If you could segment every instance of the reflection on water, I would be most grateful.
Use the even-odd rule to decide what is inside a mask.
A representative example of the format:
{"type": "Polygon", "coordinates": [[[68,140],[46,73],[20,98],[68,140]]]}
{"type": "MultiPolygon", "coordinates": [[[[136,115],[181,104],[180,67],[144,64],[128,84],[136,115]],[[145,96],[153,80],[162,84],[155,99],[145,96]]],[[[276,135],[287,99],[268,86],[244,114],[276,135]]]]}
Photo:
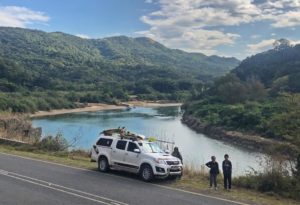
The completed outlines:
{"type": "Polygon", "coordinates": [[[179,107],[142,108],[141,106],[130,110],[117,110],[75,113],[36,119],[33,120],[33,125],[42,127],[43,131],[43,135],[53,135],[60,131],[70,141],[75,137],[79,138],[77,146],[79,148],[89,149],[96,139],[98,135],[102,130],[115,127],[124,126],[129,130],[133,132],[143,134],[147,136],[155,136],[163,140],[174,141],[181,151],[184,158],[184,163],[191,163],[196,166],[202,165],[209,160],[211,155],[215,155],[220,165],[223,159],[224,154],[228,153],[233,164],[233,173],[236,175],[245,173],[251,167],[257,169],[259,168],[259,162],[263,155],[258,153],[249,152],[213,139],[209,138],[202,134],[197,133],[181,123],[181,111],[179,107]]]}

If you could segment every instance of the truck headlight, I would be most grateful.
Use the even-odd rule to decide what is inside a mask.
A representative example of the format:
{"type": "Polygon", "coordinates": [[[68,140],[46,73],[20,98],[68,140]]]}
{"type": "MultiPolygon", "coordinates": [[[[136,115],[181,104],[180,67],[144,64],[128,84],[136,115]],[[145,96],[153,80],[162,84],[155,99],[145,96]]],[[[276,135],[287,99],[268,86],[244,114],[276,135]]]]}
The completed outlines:
{"type": "Polygon", "coordinates": [[[166,164],[164,160],[162,159],[157,158],[156,160],[155,158],[155,162],[159,164],[166,164]]]}

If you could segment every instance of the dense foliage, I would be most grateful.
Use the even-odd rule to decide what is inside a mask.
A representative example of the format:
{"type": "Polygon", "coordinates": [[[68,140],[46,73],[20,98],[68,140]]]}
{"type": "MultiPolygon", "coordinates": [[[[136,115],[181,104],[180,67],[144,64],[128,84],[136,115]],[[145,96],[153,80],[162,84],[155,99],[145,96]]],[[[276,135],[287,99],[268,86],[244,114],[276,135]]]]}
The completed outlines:
{"type": "Polygon", "coordinates": [[[248,58],[229,74],[216,80],[213,85],[205,90],[194,94],[193,98],[185,105],[186,113],[200,118],[202,122],[223,127],[227,129],[258,133],[265,137],[274,138],[290,142],[300,147],[300,94],[298,89],[300,70],[300,45],[292,46],[279,47],[269,51],[248,58]]]}
{"type": "Polygon", "coordinates": [[[181,100],[186,98],[193,89],[216,76],[222,75],[240,63],[235,58],[223,58],[216,56],[206,56],[202,54],[188,53],[178,50],[169,49],[158,43],[148,38],[131,38],[123,36],[100,39],[84,39],[74,36],[58,32],[50,33],[34,30],[0,27],[0,109],[11,109],[15,111],[30,111],[40,109],[48,109],[74,106],[74,102],[111,102],[128,99],[129,95],[137,95],[140,99],[181,100]]]}
{"type": "Polygon", "coordinates": [[[265,86],[271,89],[275,92],[281,91],[300,92],[300,83],[299,79],[300,75],[300,44],[295,46],[279,46],[274,49],[267,52],[261,53],[254,56],[246,59],[233,71],[240,79],[245,81],[250,78],[254,78],[264,83],[265,86]]]}

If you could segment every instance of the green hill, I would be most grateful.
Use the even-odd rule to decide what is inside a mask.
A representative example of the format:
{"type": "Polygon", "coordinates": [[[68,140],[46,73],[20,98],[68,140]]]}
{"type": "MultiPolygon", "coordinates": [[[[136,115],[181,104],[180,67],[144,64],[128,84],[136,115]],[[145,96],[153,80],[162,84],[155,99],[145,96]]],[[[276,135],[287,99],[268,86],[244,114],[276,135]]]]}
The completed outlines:
{"type": "Polygon", "coordinates": [[[256,55],[248,58],[241,62],[241,64],[235,69],[232,72],[236,74],[240,79],[244,81],[253,78],[260,80],[266,87],[278,90],[282,90],[294,92],[300,92],[300,81],[297,79],[300,79],[300,44],[295,46],[287,46],[280,48],[273,49],[256,55]]]}
{"type": "MultiPolygon", "coordinates": [[[[49,109],[54,106],[40,107],[41,102],[35,102],[31,105],[38,98],[43,98],[51,96],[66,102],[53,102],[56,108],[72,105],[71,101],[86,102],[111,102],[119,99],[124,100],[130,95],[137,95],[141,99],[179,100],[185,98],[189,95],[189,91],[194,89],[200,83],[204,83],[217,76],[223,75],[238,65],[239,61],[234,58],[224,58],[216,56],[207,56],[197,53],[189,53],[178,50],[170,49],[148,38],[133,38],[122,36],[99,39],[85,39],[59,32],[47,33],[43,31],[15,28],[0,27],[0,92],[0,106],[2,101],[2,109],[8,109],[10,104],[6,102],[6,98],[19,99],[27,98],[29,102],[22,103],[34,109],[49,109]]],[[[24,108],[17,109],[12,105],[13,110],[24,110],[24,108]]]]}

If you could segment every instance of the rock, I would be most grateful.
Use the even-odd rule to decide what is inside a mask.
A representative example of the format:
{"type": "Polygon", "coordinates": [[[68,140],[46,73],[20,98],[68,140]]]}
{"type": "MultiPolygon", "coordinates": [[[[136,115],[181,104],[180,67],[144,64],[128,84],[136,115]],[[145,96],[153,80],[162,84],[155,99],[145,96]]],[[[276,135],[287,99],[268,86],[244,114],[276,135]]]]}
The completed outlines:
{"type": "Polygon", "coordinates": [[[36,128],[32,127],[32,125],[30,121],[23,116],[17,115],[11,115],[9,116],[0,116],[0,131],[1,135],[0,137],[13,140],[20,140],[26,142],[34,142],[40,139],[41,138],[42,130],[41,128],[36,128]]]}

